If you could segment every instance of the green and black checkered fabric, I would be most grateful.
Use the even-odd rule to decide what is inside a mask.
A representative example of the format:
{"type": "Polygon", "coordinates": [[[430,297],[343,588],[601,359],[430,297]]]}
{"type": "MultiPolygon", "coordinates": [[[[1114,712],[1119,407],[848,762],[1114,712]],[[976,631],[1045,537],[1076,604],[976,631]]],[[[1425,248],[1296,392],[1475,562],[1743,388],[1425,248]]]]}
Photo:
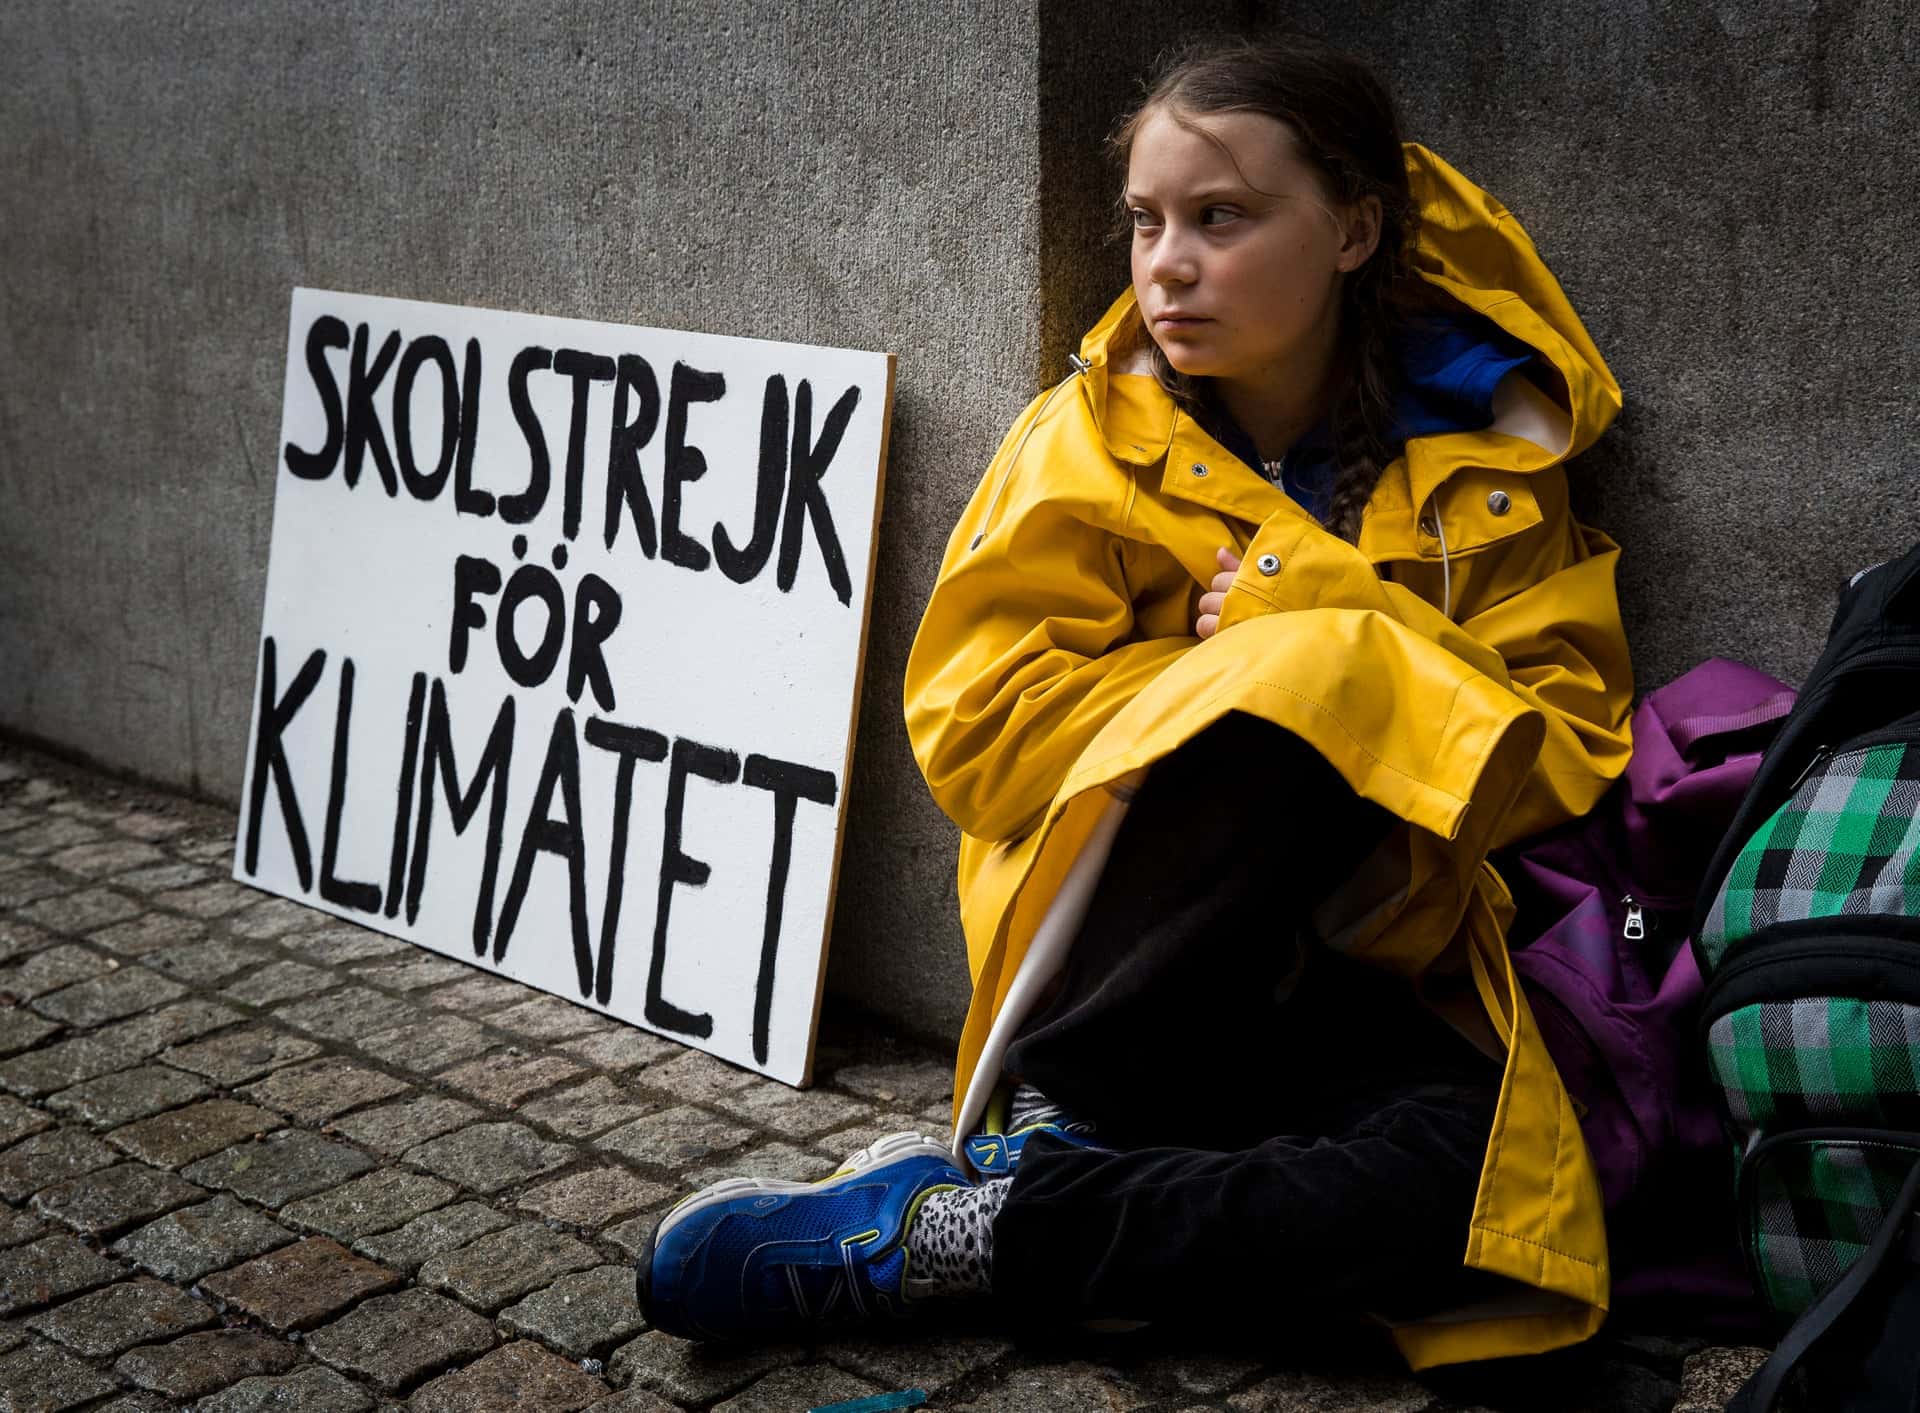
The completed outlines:
{"type": "Polygon", "coordinates": [[[1840,1278],[1870,1243],[1920,1152],[1890,1136],[1888,1140],[1812,1140],[1783,1143],[1765,1152],[1744,1174],[1750,1253],[1769,1302],[1779,1310],[1797,1315],[1840,1278]]]}
{"type": "Polygon", "coordinates": [[[1837,754],[1800,786],[1793,798],[1772,815],[1739,852],[1700,935],[1701,948],[1710,964],[1717,964],[1731,945],[1774,923],[1840,915],[1920,916],[1920,745],[1897,742],[1837,754]]]}
{"type": "Polygon", "coordinates": [[[1920,1007],[1889,1001],[1868,1001],[1847,997],[1813,997],[1743,1006],[1715,1020],[1708,1031],[1709,1062],[1735,1124],[1745,1131],[1774,1132],[1807,1125],[1881,1127],[1920,1130],[1920,1007]]]}

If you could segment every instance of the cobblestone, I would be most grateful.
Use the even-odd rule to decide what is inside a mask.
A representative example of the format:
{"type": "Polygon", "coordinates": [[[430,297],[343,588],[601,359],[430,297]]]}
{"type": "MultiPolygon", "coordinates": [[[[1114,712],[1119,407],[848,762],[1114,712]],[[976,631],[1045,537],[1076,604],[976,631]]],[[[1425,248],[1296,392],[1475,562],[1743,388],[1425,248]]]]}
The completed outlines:
{"type": "Polygon", "coordinates": [[[525,997],[525,987],[508,979],[472,973],[468,978],[434,991],[427,997],[428,1003],[436,1008],[457,1012],[463,1015],[479,1015],[519,1001],[525,997]]]}
{"type": "Polygon", "coordinates": [[[167,1171],[135,1162],[127,1162],[63,1182],[39,1192],[32,1200],[35,1210],[87,1237],[102,1238],[207,1196],[202,1189],[167,1171]]]}
{"type": "Polygon", "coordinates": [[[94,887],[41,899],[19,911],[25,919],[53,932],[82,935],[134,916],[141,911],[140,906],[127,896],[104,887],[94,887]]]}
{"type": "Polygon", "coordinates": [[[23,1008],[0,1008],[0,1056],[11,1055],[37,1045],[63,1028],[59,1024],[36,1015],[23,1008]]]}
{"type": "Polygon", "coordinates": [[[416,949],[405,943],[350,924],[333,923],[301,936],[300,950],[310,960],[330,965],[342,965],[380,957],[411,955],[416,949]]]}
{"type": "Polygon", "coordinates": [[[871,1115],[869,1103],[824,1091],[802,1091],[766,1082],[719,1098],[716,1105],[745,1123],[771,1129],[791,1139],[805,1141],[871,1115]]]}
{"type": "Polygon", "coordinates": [[[396,1156],[428,1140],[462,1127],[480,1115],[478,1109],[459,1100],[435,1095],[420,1095],[403,1101],[360,1111],[339,1120],[334,1126],[337,1131],[357,1143],[391,1156],[396,1156]]]}
{"type": "Polygon", "coordinates": [[[660,1061],[649,1068],[640,1082],[670,1095],[676,1100],[715,1103],[757,1084],[769,1083],[748,1072],[699,1052],[687,1051],[671,1059],[660,1061]]]}
{"type": "Polygon", "coordinates": [[[513,1109],[525,1097],[581,1075],[582,1069],[578,1064],[562,1057],[542,1054],[529,1055],[508,1050],[489,1054],[452,1068],[437,1077],[440,1083],[485,1103],[513,1109]]]}
{"type": "Polygon", "coordinates": [[[193,1071],[225,1086],[239,1085],[290,1064],[321,1054],[319,1044],[274,1026],[257,1026],[234,1030],[191,1044],[168,1049],[161,1057],[168,1064],[193,1071]]]}
{"type": "Polygon", "coordinates": [[[379,959],[356,966],[353,974],[356,980],[389,990],[412,991],[469,979],[473,982],[497,984],[504,987],[513,997],[525,996],[525,988],[512,982],[504,982],[477,972],[471,965],[441,957],[423,954],[413,948],[414,954],[379,959]]]}
{"type": "Polygon", "coordinates": [[[229,999],[256,1006],[268,1006],[297,997],[315,995],[331,989],[340,983],[331,972],[292,961],[279,961],[259,969],[224,988],[221,994],[229,999]]]}
{"type": "Polygon", "coordinates": [[[634,1028],[622,1028],[561,1043],[557,1048],[598,1070],[616,1072],[647,1066],[676,1054],[678,1047],[664,1038],[634,1028]]]}
{"type": "Polygon", "coordinates": [[[548,1142],[522,1125],[505,1123],[477,1123],[455,1133],[423,1143],[407,1152],[405,1160],[480,1193],[492,1193],[556,1170],[574,1157],[573,1151],[566,1146],[548,1142]]]}
{"type": "Polygon", "coordinates": [[[374,1167],[374,1160],[360,1150],[298,1130],[282,1130],[259,1142],[237,1145],[183,1169],[184,1177],[207,1186],[224,1188],[261,1205],[277,1208],[288,1202],[337,1185],[374,1167]]]}
{"type": "Polygon", "coordinates": [[[484,1236],[464,1247],[429,1259],[418,1269],[417,1278],[421,1285],[446,1291],[470,1305],[494,1311],[568,1273],[595,1265],[599,1260],[593,1250],[577,1240],[537,1223],[523,1223],[484,1236]]]}
{"type": "Polygon", "coordinates": [[[211,919],[224,916],[258,899],[259,893],[227,880],[221,879],[158,894],[153,898],[154,904],[203,919],[211,919]]]}
{"type": "Polygon", "coordinates": [[[658,1102],[626,1090],[604,1076],[597,1076],[585,1083],[547,1095],[525,1105],[521,1111],[522,1117],[573,1139],[588,1138],[662,1108],[658,1102]]]}
{"type": "Polygon", "coordinates": [[[557,1178],[526,1191],[518,1205],[545,1218],[577,1226],[598,1228],[663,1203],[674,1189],[639,1177],[625,1169],[608,1167],[589,1170],[557,1178]]]}
{"type": "Polygon", "coordinates": [[[457,1190],[438,1179],[397,1169],[382,1169],[331,1191],[291,1203],[281,1211],[282,1220],[347,1242],[392,1229],[449,1202],[457,1190]]]}
{"type": "Polygon", "coordinates": [[[371,1035],[361,1042],[360,1048],[388,1065],[427,1074],[434,1073],[483,1053],[497,1045],[497,1038],[472,1022],[443,1015],[433,1015],[371,1035]]]}
{"type": "Polygon", "coordinates": [[[337,1321],[308,1336],[307,1346],[316,1358],[344,1372],[369,1381],[386,1393],[396,1393],[452,1365],[463,1363],[491,1349],[496,1339],[491,1322],[446,1298],[424,1290],[413,1289],[368,1300],[337,1321]]]}
{"type": "Polygon", "coordinates": [[[547,1287],[502,1310],[498,1321],[503,1330],[534,1338],[575,1359],[600,1358],[646,1327],[637,1305],[634,1269],[628,1265],[605,1265],[560,1277],[547,1287]]]}
{"type": "Polygon", "coordinates": [[[35,1413],[62,1413],[116,1390],[113,1381],[57,1346],[41,1342],[32,1342],[0,1358],[0,1393],[4,1393],[7,1409],[31,1410],[35,1413]]]}
{"type": "Polygon", "coordinates": [[[905,1334],[882,1331],[866,1336],[846,1338],[819,1351],[824,1357],[886,1388],[920,1387],[934,1397],[1010,1355],[1014,1347],[1009,1340],[992,1335],[947,1334],[926,1330],[916,1330],[905,1334]]]}
{"type": "Polygon", "coordinates": [[[551,996],[535,996],[489,1016],[488,1023],[531,1040],[545,1041],[565,1039],[605,1029],[608,1024],[604,1018],[583,1006],[551,996]]]}
{"type": "Polygon", "coordinates": [[[295,1410],[299,1413],[362,1413],[375,1407],[375,1399],[359,1386],[330,1369],[312,1365],[278,1377],[260,1376],[246,1379],[198,1403],[195,1413],[266,1413],[270,1410],[295,1410]]]}
{"type": "Polygon", "coordinates": [[[780,1369],[765,1376],[741,1393],[716,1405],[712,1413],[780,1413],[869,1397],[886,1390],[827,1365],[810,1365],[780,1369]]]}
{"type": "Polygon", "coordinates": [[[478,1238],[511,1225],[511,1220],[482,1203],[466,1202],[425,1214],[393,1231],[361,1239],[353,1244],[356,1250],[394,1268],[413,1275],[426,1260],[466,1245],[478,1238]]]}
{"type": "Polygon", "coordinates": [[[21,1247],[0,1252],[0,1317],[44,1305],[108,1284],[124,1273],[119,1265],[98,1255],[73,1236],[53,1235],[21,1247]]]}
{"type": "Polygon", "coordinates": [[[186,994],[187,988],[143,966],[130,965],[37,999],[32,1004],[39,1012],[72,1025],[90,1027],[153,1008],[186,994]]]}
{"type": "Polygon", "coordinates": [[[18,1211],[0,1204],[0,1248],[22,1245],[46,1233],[45,1223],[31,1213],[18,1211]]]}
{"type": "Polygon", "coordinates": [[[803,1351],[792,1345],[764,1345],[745,1347],[712,1347],[677,1339],[651,1329],[617,1351],[608,1365],[609,1378],[617,1385],[632,1383],[682,1404],[705,1404],[739,1391],[772,1370],[799,1362],[803,1351]]]}
{"type": "Polygon", "coordinates": [[[745,1155],[739,1155],[688,1173],[685,1180],[689,1187],[697,1189],[731,1177],[762,1178],[789,1181],[809,1181],[828,1176],[839,1168],[839,1159],[805,1151],[775,1140],[745,1155]]]}
{"type": "Polygon", "coordinates": [[[0,1149],[10,1145],[19,1139],[52,1126],[53,1120],[36,1108],[10,1096],[0,1095],[0,1149]]]}
{"type": "MultiPolygon", "coordinates": [[[[203,881],[213,876],[213,871],[199,864],[184,862],[158,865],[123,876],[116,881],[123,889],[137,889],[150,896],[203,881]]],[[[181,918],[182,922],[199,925],[203,931],[205,926],[196,918],[181,918]]]]}
{"type": "Polygon", "coordinates": [[[125,1152],[157,1166],[175,1168],[206,1157],[242,1140],[271,1131],[278,1122],[277,1116],[255,1106],[230,1099],[212,1099],[131,1123],[108,1134],[108,1141],[125,1152]]]}
{"type": "Polygon", "coordinates": [[[191,1283],[205,1275],[295,1241],[296,1233],[224,1194],[202,1204],[175,1211],[119,1239],[111,1249],[159,1277],[191,1283]]]}
{"type": "Polygon", "coordinates": [[[634,1300],[633,1259],[673,1200],[719,1176],[815,1177],[886,1132],[945,1133],[951,1103],[948,1057],[827,1011],[816,1050],[819,1086],[799,1092],[495,973],[486,961],[419,948],[231,882],[232,815],[62,769],[23,768],[21,749],[0,742],[0,1197],[0,1409],[32,1399],[84,1413],[374,1408],[585,1408],[597,1413],[790,1412],[883,1389],[924,1388],[941,1409],[1280,1413],[1319,1407],[1459,1413],[1462,1406],[1698,1413],[1719,1405],[1762,1353],[1717,1348],[1696,1337],[1615,1332],[1526,1378],[1497,1385],[1412,1381],[1382,1353],[1299,1369],[1260,1351],[1203,1351],[1177,1338],[1015,1345],[989,1311],[841,1337],[811,1348],[704,1349],[647,1329],[634,1300]]]}
{"type": "Polygon", "coordinates": [[[238,1091],[250,1101],[277,1110],[304,1124],[319,1125],[350,1110],[407,1092],[411,1086],[401,1080],[338,1056],[329,1056],[283,1069],[238,1091]]]}
{"type": "Polygon", "coordinates": [[[165,851],[136,840],[104,840],[73,846],[51,856],[49,862],[65,871],[94,879],[105,879],[143,866],[164,862],[169,858],[165,851]]]}
{"type": "Polygon", "coordinates": [[[161,1065],[148,1065],[113,1075],[99,1077],[50,1096],[46,1103],[52,1110],[78,1118],[98,1128],[116,1126],[180,1106],[210,1093],[207,1085],[192,1075],[161,1065]]]}
{"type": "MultiPolygon", "coordinates": [[[[196,918],[176,918],[164,912],[151,912],[145,916],[112,925],[94,934],[94,941],[124,956],[141,956],[155,963],[168,950],[183,950],[187,943],[197,943],[207,935],[207,925],[196,918]]],[[[162,965],[160,970],[179,977],[180,981],[213,981],[222,971],[177,971],[162,965]]],[[[206,943],[214,948],[223,948],[226,943],[206,943]]],[[[252,953],[245,958],[252,963],[252,953]]]]}
{"type": "Polygon", "coordinates": [[[283,1333],[312,1328],[366,1297],[392,1291],[403,1279],[395,1272],[355,1255],[328,1237],[311,1237],[202,1280],[201,1289],[224,1305],[236,1308],[273,1330],[283,1333]]]}
{"type": "Polygon", "coordinates": [[[607,1395],[607,1384],[581,1371],[577,1366],[530,1342],[519,1342],[499,1348],[462,1370],[441,1376],[415,1392],[408,1406],[423,1413],[465,1413],[477,1409],[513,1409],[536,1413],[577,1413],[607,1395]]]}
{"type": "Polygon", "coordinates": [[[24,1000],[30,1000],[114,970],[117,962],[84,945],[69,943],[49,947],[35,952],[0,972],[0,994],[24,1000]]]}
{"type": "Polygon", "coordinates": [[[99,1289],[53,1309],[26,1318],[25,1325],[83,1355],[96,1358],[118,1354],[136,1345],[159,1341],[218,1323],[213,1307],[159,1280],[137,1278],[99,1289]]]}
{"type": "Polygon", "coordinates": [[[744,1126],[722,1120],[697,1109],[682,1106],[662,1111],[602,1135],[595,1142],[596,1147],[662,1168],[685,1168],[713,1155],[725,1153],[750,1141],[754,1133],[744,1126]]]}
{"type": "Polygon", "coordinates": [[[134,1384],[177,1400],[201,1398],[249,1376],[284,1373],[301,1359],[293,1344],[249,1330],[234,1328],[188,1334],[170,1342],[138,1347],[121,1356],[113,1369],[134,1384]]]}
{"type": "Polygon", "coordinates": [[[233,936],[254,940],[266,940],[313,928],[325,920],[325,915],[286,899],[268,898],[232,915],[226,926],[233,936]]]}
{"type": "Polygon", "coordinates": [[[283,1007],[274,1014],[277,1021],[333,1041],[350,1041],[392,1029],[414,1018],[415,1009],[406,1003],[363,987],[347,987],[283,1007]]]}
{"type": "Polygon", "coordinates": [[[42,1188],[108,1166],[117,1156],[106,1145],[78,1128],[65,1127],[34,1134],[0,1154],[0,1197],[18,1204],[42,1188]]]}

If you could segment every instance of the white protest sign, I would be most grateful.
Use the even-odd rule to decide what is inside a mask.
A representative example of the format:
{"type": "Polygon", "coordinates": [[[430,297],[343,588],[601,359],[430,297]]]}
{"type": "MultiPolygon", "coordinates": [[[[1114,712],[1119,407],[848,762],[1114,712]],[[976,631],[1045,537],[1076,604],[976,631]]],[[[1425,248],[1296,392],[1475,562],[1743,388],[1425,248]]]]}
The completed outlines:
{"type": "Polygon", "coordinates": [[[293,295],[270,561],[235,878],[578,1002],[797,1085],[809,1077],[858,692],[892,391],[891,356],[299,289],[293,295]]]}

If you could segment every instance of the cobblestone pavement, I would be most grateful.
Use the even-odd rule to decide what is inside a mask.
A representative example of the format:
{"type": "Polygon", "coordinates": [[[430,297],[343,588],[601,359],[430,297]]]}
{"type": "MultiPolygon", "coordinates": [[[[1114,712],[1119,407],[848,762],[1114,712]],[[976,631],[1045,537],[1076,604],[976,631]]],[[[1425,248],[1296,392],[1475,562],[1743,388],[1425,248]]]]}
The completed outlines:
{"type": "Polygon", "coordinates": [[[819,1175],[882,1132],[946,1127],[948,1058],[828,1009],[812,1091],[797,1092],[475,969],[230,882],[231,813],[114,783],[0,744],[0,1410],[434,1409],[795,1411],[899,1390],[924,1389],[930,1408],[961,1410],[1358,1410],[1715,1408],[1756,1356],[1680,1338],[1616,1334],[1572,1354],[1439,1382],[1413,1382],[1374,1344],[1283,1353],[1248,1342],[1079,1335],[1040,1344],[978,1321],[716,1355],[647,1330],[635,1305],[630,1261],[657,1213],[688,1188],[727,1174],[819,1175]]]}

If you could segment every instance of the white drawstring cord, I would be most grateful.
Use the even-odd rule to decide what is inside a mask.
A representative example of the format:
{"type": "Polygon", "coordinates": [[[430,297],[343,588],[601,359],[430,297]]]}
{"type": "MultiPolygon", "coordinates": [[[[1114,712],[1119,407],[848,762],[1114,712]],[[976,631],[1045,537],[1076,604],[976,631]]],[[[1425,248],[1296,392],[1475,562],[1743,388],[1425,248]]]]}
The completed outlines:
{"type": "Polygon", "coordinates": [[[1443,521],[1436,504],[1433,516],[1434,530],[1441,549],[1443,578],[1443,616],[1451,620],[1451,586],[1449,552],[1444,531],[1443,521]]]}

